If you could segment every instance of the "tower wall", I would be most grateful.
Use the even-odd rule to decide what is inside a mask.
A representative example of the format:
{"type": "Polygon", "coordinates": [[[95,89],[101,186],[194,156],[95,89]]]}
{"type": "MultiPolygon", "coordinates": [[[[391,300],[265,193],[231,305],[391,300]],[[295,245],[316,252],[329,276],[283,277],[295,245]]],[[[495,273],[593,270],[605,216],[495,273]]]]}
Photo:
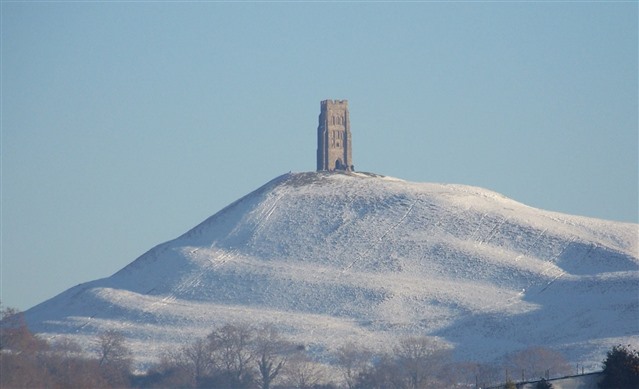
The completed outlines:
{"type": "Polygon", "coordinates": [[[321,111],[319,116],[317,156],[317,171],[328,171],[341,170],[350,171],[354,169],[352,158],[352,144],[350,126],[350,120],[347,100],[325,100],[321,102],[321,111]]]}

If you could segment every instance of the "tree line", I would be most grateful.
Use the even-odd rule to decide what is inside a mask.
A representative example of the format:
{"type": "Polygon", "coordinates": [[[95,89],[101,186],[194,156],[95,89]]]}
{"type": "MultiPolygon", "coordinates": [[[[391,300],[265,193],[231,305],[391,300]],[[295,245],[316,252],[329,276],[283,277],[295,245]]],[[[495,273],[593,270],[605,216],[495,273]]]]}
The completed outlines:
{"type": "MultiPolygon", "coordinates": [[[[170,388],[269,389],[301,388],[306,389],[372,389],[477,388],[533,379],[550,378],[569,374],[573,371],[560,353],[543,347],[535,347],[506,355],[498,364],[487,364],[453,361],[451,350],[442,350],[428,337],[405,337],[386,353],[375,352],[350,344],[341,345],[331,360],[317,361],[306,347],[287,340],[273,325],[255,326],[244,324],[227,324],[212,328],[209,334],[180,347],[165,351],[147,371],[134,373],[132,354],[122,333],[111,330],[99,333],[94,340],[92,350],[83,350],[76,342],[63,337],[47,343],[30,333],[21,313],[11,309],[3,309],[0,337],[0,388],[170,388]]],[[[602,367],[612,372],[603,382],[602,388],[639,388],[639,352],[619,346],[610,351],[602,367]],[[635,378],[622,375],[626,371],[635,371],[635,378]]],[[[544,379],[542,388],[553,387],[544,379]]]]}

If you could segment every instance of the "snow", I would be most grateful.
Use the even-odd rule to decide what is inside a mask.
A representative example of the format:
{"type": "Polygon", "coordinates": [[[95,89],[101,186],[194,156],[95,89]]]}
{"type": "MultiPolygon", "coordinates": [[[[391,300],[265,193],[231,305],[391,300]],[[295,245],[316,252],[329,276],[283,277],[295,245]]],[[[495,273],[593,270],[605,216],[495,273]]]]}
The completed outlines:
{"type": "Polygon", "coordinates": [[[566,353],[570,360],[597,369],[607,350],[618,343],[639,345],[639,284],[638,225],[554,213],[529,207],[486,189],[460,185],[417,183],[365,173],[286,173],[225,208],[175,240],[158,245],[111,277],[81,284],[25,312],[30,328],[45,337],[69,336],[87,345],[99,330],[118,329],[126,335],[139,363],[151,363],[163,349],[207,334],[215,324],[227,322],[274,323],[297,342],[311,346],[321,358],[348,341],[382,350],[404,335],[425,335],[441,341],[442,347],[454,347],[456,358],[489,361],[507,352],[538,345],[555,348],[566,353]]]}

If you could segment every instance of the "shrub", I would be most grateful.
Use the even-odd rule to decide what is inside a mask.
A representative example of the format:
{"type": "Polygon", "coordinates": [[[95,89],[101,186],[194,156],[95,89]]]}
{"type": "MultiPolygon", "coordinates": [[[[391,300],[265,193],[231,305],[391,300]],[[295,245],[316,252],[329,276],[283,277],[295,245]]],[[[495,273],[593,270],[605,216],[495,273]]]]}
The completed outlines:
{"type": "Polygon", "coordinates": [[[607,354],[606,358],[603,362],[603,373],[604,377],[599,384],[599,388],[604,389],[634,389],[639,388],[639,351],[630,349],[629,346],[618,345],[613,347],[607,354]]]}

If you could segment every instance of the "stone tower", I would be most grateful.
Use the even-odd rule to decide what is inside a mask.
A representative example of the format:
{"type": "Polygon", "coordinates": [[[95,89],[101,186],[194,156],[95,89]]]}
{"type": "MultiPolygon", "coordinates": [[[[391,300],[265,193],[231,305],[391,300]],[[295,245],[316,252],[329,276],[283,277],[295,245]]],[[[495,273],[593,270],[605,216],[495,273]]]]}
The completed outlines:
{"type": "Polygon", "coordinates": [[[347,100],[325,100],[321,102],[321,112],[319,116],[317,158],[317,171],[334,171],[336,170],[349,171],[355,170],[352,159],[352,144],[350,126],[350,121],[347,100]]]}

